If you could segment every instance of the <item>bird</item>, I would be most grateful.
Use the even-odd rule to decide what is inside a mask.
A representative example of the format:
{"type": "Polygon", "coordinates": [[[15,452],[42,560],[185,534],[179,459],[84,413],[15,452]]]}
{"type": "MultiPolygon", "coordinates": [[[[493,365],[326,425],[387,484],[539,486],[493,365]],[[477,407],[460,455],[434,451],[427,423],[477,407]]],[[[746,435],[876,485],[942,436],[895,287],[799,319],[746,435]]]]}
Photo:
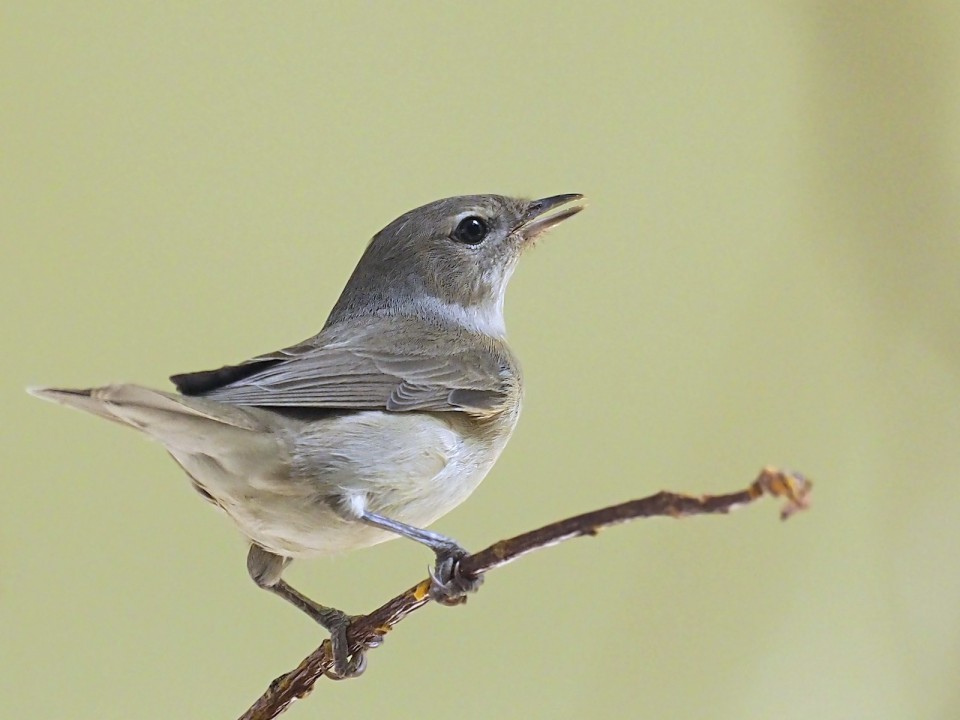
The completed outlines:
{"type": "Polygon", "coordinates": [[[429,595],[438,602],[453,606],[479,587],[481,578],[460,572],[459,561],[469,553],[454,540],[425,528],[468,498],[494,464],[510,438],[521,412],[523,382],[520,366],[507,343],[503,309],[507,285],[522,253],[545,232],[583,210],[582,194],[569,193],[532,200],[491,194],[446,197],[406,212],[373,236],[319,333],[295,345],[216,369],[171,376],[176,393],[121,383],[86,389],[28,387],[33,395],[137,429],[165,447],[201,496],[228,515],[248,541],[247,570],[256,585],[290,602],[330,632],[333,662],[330,676],[336,679],[360,676],[366,666],[366,650],[381,643],[379,637],[351,655],[347,636],[351,615],[314,601],[290,586],[281,575],[293,559],[331,556],[403,536],[423,544],[436,554],[429,595]]]}

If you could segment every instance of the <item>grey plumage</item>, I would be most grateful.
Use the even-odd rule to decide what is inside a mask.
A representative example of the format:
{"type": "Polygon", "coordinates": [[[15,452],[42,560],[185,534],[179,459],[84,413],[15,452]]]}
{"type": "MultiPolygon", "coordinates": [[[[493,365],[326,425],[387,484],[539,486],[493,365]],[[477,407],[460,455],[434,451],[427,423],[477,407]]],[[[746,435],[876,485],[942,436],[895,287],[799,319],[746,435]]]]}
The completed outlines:
{"type": "Polygon", "coordinates": [[[476,414],[489,414],[508,401],[519,385],[517,365],[504,342],[476,334],[451,351],[446,340],[452,335],[467,334],[455,325],[432,324],[417,317],[383,316],[368,318],[361,327],[343,322],[323,330],[317,337],[287,349],[250,360],[254,367],[268,361],[265,368],[221,387],[208,390],[203,396],[226,403],[275,407],[311,407],[355,409],[384,409],[392,411],[460,411],[476,414]]]}
{"type": "Polygon", "coordinates": [[[503,302],[507,283],[523,249],[545,230],[576,213],[582,205],[547,214],[581,196],[569,195],[529,201],[492,195],[447,198],[406,213],[374,236],[320,333],[302,343],[231,366],[171,377],[182,395],[125,384],[82,390],[38,388],[32,394],[138,429],[165,446],[204,497],[222,509],[252,543],[247,568],[256,583],[289,600],[331,631],[338,678],[362,672],[362,655],[349,660],[346,647],[347,615],[304,598],[280,578],[291,558],[327,555],[374,544],[402,535],[428,545],[438,555],[432,594],[439,601],[450,601],[479,585],[479,579],[460,576],[456,560],[466,552],[450,539],[422,529],[466,499],[490,469],[510,437],[520,412],[523,378],[504,337],[503,302]]]}

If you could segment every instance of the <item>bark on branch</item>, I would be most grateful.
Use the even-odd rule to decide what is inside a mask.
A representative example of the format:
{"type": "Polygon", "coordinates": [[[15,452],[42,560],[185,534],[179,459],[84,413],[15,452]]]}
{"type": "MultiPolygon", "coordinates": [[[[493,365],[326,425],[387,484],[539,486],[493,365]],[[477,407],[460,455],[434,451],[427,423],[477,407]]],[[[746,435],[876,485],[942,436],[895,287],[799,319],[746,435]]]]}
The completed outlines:
{"type": "MultiPolygon", "coordinates": [[[[762,470],[756,480],[746,489],[728,494],[695,496],[662,491],[654,495],[611,506],[565,519],[496,543],[461,560],[461,571],[468,575],[479,575],[506,564],[525,554],[577,537],[596,534],[603,528],[642,518],[664,516],[678,518],[694,515],[727,513],[746,505],[765,495],[785,498],[787,502],[781,512],[781,518],[786,519],[796,512],[806,508],[812,483],[802,475],[768,467],[762,470]]],[[[305,697],[333,665],[328,639],[300,663],[298,667],[274,680],[260,698],[241,716],[239,720],[269,720],[278,716],[295,700],[305,697]]],[[[351,653],[359,650],[370,640],[391,630],[400,620],[429,602],[430,579],[425,579],[385,603],[375,610],[354,620],[348,632],[351,653]]]]}

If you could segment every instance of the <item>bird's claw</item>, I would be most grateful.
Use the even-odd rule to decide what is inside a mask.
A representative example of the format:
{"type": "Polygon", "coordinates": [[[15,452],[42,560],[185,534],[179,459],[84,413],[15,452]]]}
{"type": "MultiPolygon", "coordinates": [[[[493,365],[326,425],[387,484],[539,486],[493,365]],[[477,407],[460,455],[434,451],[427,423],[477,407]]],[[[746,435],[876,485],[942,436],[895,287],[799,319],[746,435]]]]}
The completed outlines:
{"type": "Polygon", "coordinates": [[[429,570],[431,579],[430,596],[432,600],[445,605],[454,606],[466,602],[467,594],[477,591],[483,581],[483,577],[479,575],[471,576],[463,574],[460,568],[460,561],[470,553],[458,545],[447,550],[437,553],[437,561],[435,566],[429,570]]]}
{"type": "Polygon", "coordinates": [[[330,679],[337,680],[353,679],[362,675],[367,666],[366,654],[368,650],[378,647],[384,643],[383,635],[378,634],[365,639],[363,647],[351,656],[349,652],[349,642],[347,638],[347,632],[354,618],[344,615],[343,622],[330,629],[331,651],[333,662],[333,667],[323,673],[330,679]]]}

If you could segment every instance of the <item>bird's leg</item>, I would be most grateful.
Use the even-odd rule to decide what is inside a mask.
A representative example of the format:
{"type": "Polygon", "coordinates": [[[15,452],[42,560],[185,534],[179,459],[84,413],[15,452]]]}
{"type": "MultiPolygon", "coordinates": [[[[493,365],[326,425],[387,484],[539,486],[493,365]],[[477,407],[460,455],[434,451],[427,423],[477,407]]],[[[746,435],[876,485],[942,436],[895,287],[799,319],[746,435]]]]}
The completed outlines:
{"type": "Polygon", "coordinates": [[[330,636],[333,660],[333,671],[327,673],[328,677],[338,680],[356,677],[362,674],[366,666],[365,650],[377,646],[383,641],[381,637],[350,657],[347,631],[351,622],[351,617],[338,609],[321,605],[307,597],[282,580],[280,576],[283,570],[289,564],[290,559],[272,553],[255,544],[251,544],[247,559],[247,568],[251,577],[258,586],[271,592],[286,600],[301,610],[330,632],[330,636]]]}
{"type": "Polygon", "coordinates": [[[429,572],[432,580],[430,591],[431,599],[446,605],[455,605],[465,602],[467,593],[475,592],[482,583],[483,579],[481,575],[468,576],[460,571],[460,561],[470,553],[452,539],[444,535],[409,525],[363,509],[359,514],[358,519],[369,525],[392,532],[423,544],[430,548],[436,554],[436,566],[429,572]]]}

